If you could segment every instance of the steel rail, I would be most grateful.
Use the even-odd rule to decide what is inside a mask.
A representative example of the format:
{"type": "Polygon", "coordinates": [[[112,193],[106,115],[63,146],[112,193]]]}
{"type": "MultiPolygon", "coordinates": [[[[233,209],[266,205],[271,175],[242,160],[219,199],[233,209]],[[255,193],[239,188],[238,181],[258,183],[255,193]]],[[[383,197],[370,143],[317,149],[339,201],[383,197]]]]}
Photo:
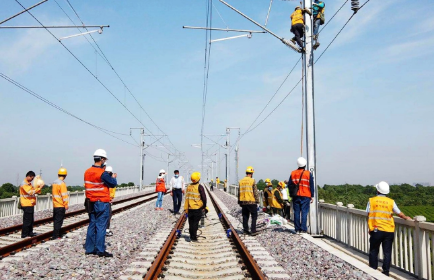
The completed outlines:
{"type": "MultiPolygon", "coordinates": [[[[4,257],[15,254],[16,252],[35,246],[40,243],[43,243],[48,240],[52,237],[53,231],[48,231],[36,236],[29,238],[22,239],[21,241],[5,246],[0,248],[0,261],[4,257]]],[[[134,207],[152,200],[156,198],[156,195],[147,199],[138,201],[134,203],[126,205],[112,211],[112,214],[116,214],[124,211],[134,207]]],[[[88,218],[69,225],[66,225],[61,228],[61,232],[63,233],[71,231],[84,226],[89,223],[89,218],[88,218]]],[[[147,195],[148,196],[156,193],[152,193],[147,195]]]]}
{"type": "Polygon", "coordinates": [[[159,253],[146,274],[143,279],[146,280],[154,280],[158,279],[160,274],[167,259],[177,238],[176,234],[177,230],[182,229],[186,220],[184,210],[167,239],[159,253]]]}
{"type": "MultiPolygon", "coordinates": [[[[6,235],[20,230],[22,229],[22,224],[18,224],[10,227],[0,229],[0,236],[6,235]]],[[[120,200],[113,202],[113,205],[129,201],[130,200],[148,196],[156,193],[154,192],[150,193],[148,193],[134,197],[120,200]]],[[[34,226],[37,226],[53,222],[53,217],[47,217],[49,218],[45,218],[34,221],[34,226]]],[[[85,209],[69,212],[65,214],[65,218],[67,218],[85,213],[87,213],[85,209]]]]}
{"type": "Polygon", "coordinates": [[[231,230],[231,238],[239,253],[249,273],[251,278],[255,280],[265,280],[267,279],[254,259],[242,241],[229,220],[226,216],[224,212],[214,199],[209,190],[206,188],[212,203],[218,213],[222,215],[221,221],[225,228],[231,230]]]}

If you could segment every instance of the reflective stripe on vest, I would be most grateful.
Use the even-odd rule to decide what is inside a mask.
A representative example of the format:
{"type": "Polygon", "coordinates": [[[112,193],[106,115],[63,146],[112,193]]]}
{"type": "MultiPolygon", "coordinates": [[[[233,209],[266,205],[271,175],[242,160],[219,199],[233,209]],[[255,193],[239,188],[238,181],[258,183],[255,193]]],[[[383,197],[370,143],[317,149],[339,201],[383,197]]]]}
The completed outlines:
{"type": "Polygon", "coordinates": [[[97,201],[106,202],[110,202],[110,197],[109,188],[102,183],[101,177],[105,170],[102,168],[92,166],[92,167],[87,170],[84,175],[85,191],[87,199],[88,198],[93,202],[97,201]]]}
{"type": "Polygon", "coordinates": [[[302,169],[298,169],[291,172],[291,179],[294,184],[297,185],[299,183],[299,188],[298,193],[297,191],[297,196],[306,197],[311,197],[310,182],[310,172],[302,169]],[[302,176],[302,179],[301,176],[301,172],[304,172],[302,176]],[[300,184],[299,181],[299,177],[300,179],[301,177],[300,184]]]}
{"type": "Polygon", "coordinates": [[[240,201],[249,202],[255,203],[255,195],[254,197],[253,187],[255,183],[255,179],[249,177],[245,177],[239,181],[239,199],[240,201]]]}
{"type": "Polygon", "coordinates": [[[196,209],[200,209],[203,205],[199,191],[199,183],[195,183],[197,184],[190,184],[187,188],[185,202],[187,206],[187,209],[192,209],[190,210],[196,209]]]}
{"type": "Polygon", "coordinates": [[[387,197],[377,196],[369,199],[370,205],[368,223],[370,231],[373,231],[376,227],[379,231],[390,232],[394,232],[395,226],[394,222],[393,213],[394,200],[387,197]]]}

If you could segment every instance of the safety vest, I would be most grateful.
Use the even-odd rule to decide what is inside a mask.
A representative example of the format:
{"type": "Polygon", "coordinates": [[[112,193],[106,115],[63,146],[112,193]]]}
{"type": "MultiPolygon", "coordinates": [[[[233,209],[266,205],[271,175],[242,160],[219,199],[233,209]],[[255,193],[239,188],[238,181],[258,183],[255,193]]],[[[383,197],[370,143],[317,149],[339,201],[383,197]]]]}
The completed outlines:
{"type": "Polygon", "coordinates": [[[299,189],[297,193],[297,196],[304,197],[311,197],[310,182],[310,172],[303,169],[298,169],[291,172],[291,179],[296,186],[299,183],[299,189]],[[299,182],[299,178],[301,177],[301,179],[300,184],[299,182]],[[302,176],[302,178],[301,176],[301,172],[304,172],[302,176]]]}
{"type": "Polygon", "coordinates": [[[269,206],[275,208],[282,209],[282,206],[278,201],[275,196],[275,194],[277,191],[281,198],[282,197],[280,191],[277,189],[273,189],[271,193],[269,191],[268,200],[269,206]]]}
{"type": "Polygon", "coordinates": [[[154,191],[159,192],[164,192],[165,194],[166,190],[165,181],[163,177],[161,178],[158,177],[156,181],[156,190],[154,191]]]}
{"type": "Polygon", "coordinates": [[[20,203],[22,207],[36,206],[36,198],[35,194],[41,192],[39,191],[37,192],[30,182],[29,182],[25,179],[24,179],[20,186],[20,203]]]}
{"type": "Polygon", "coordinates": [[[52,183],[52,195],[53,207],[55,208],[62,207],[66,207],[68,206],[69,198],[67,188],[65,182],[60,179],[58,179],[52,183]]]}
{"type": "Polygon", "coordinates": [[[109,189],[104,183],[101,178],[102,174],[106,171],[102,168],[92,166],[91,168],[87,169],[84,175],[85,191],[86,197],[90,199],[91,202],[101,201],[102,202],[110,202],[110,194],[109,189]]]}
{"type": "Polygon", "coordinates": [[[185,200],[185,210],[193,209],[198,209],[202,208],[203,204],[199,191],[199,183],[194,183],[196,184],[190,184],[187,188],[187,190],[185,200]]]}
{"type": "Polygon", "coordinates": [[[269,201],[269,197],[272,195],[270,191],[267,189],[267,185],[265,190],[264,188],[263,203],[265,206],[270,205],[269,201]],[[266,195],[267,193],[267,197],[266,199],[266,195]]]}
{"type": "Polygon", "coordinates": [[[389,232],[394,232],[395,228],[395,225],[393,216],[393,212],[394,200],[387,197],[380,196],[376,196],[369,199],[370,203],[370,208],[369,212],[368,225],[371,232],[376,228],[380,231],[389,232]]]}
{"type": "Polygon", "coordinates": [[[218,179],[216,179],[216,181],[217,187],[220,183],[220,180],[218,179]]]}
{"type": "Polygon", "coordinates": [[[301,23],[299,24],[304,24],[304,17],[301,9],[297,9],[299,10],[294,11],[291,16],[292,24],[293,25],[297,24],[301,23]]]}
{"type": "Polygon", "coordinates": [[[109,189],[111,201],[112,200],[116,197],[115,196],[116,188],[111,188],[109,189]]]}
{"type": "Polygon", "coordinates": [[[255,203],[255,199],[253,189],[254,183],[255,185],[255,181],[253,178],[247,177],[245,177],[239,181],[239,199],[242,203],[242,201],[255,203]]]}

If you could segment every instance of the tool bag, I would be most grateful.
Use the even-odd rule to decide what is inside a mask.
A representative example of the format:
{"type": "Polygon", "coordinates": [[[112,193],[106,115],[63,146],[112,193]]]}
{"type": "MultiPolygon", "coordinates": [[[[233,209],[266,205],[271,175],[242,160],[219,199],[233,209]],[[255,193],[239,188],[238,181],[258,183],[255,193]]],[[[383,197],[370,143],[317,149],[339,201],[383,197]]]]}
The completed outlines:
{"type": "Polygon", "coordinates": [[[86,212],[89,214],[92,212],[93,212],[94,204],[95,203],[91,202],[89,198],[85,198],[84,204],[86,212]]]}
{"type": "Polygon", "coordinates": [[[296,197],[299,190],[299,186],[301,181],[301,179],[305,171],[305,169],[302,173],[301,171],[301,176],[300,176],[298,184],[296,186],[295,184],[289,185],[289,193],[290,197],[296,197]]]}

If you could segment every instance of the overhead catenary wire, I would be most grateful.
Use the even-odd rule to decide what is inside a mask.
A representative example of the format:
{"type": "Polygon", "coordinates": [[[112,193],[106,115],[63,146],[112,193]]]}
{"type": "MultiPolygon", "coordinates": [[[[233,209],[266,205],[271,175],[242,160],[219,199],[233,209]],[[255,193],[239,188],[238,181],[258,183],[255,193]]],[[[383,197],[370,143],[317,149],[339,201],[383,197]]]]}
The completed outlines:
{"type": "MultiPolygon", "coordinates": [[[[149,130],[137,116],[121,102],[107,86],[94,74],[92,72],[73,52],[60,41],[58,39],[51,31],[47,28],[29,11],[26,12],[33,17],[45,30],[63,46],[87,71],[90,74],[110,93],[122,107],[128,111],[138,122],[142,124],[145,129],[152,135],[155,137],[153,133],[149,130]]],[[[20,6],[24,8],[24,7],[19,0],[15,0],[20,6]]],[[[173,146],[175,150],[176,148],[172,143],[169,138],[168,139],[171,143],[173,146]]],[[[124,84],[126,87],[125,83],[124,84]]]]}
{"type": "Polygon", "coordinates": [[[128,136],[130,134],[126,134],[113,131],[106,129],[91,123],[81,118],[66,110],[45,98],[38,94],[16,81],[6,75],[2,73],[0,73],[0,77],[19,88],[45,103],[58,110],[84,123],[112,137],[131,145],[136,146],[136,145],[122,139],[112,134],[116,134],[128,136]]]}
{"type": "MultiPolygon", "coordinates": [[[[140,108],[161,133],[167,135],[157,124],[153,119],[143,107],[138,100],[115,69],[99,45],[91,34],[89,34],[94,43],[97,47],[100,55],[108,65],[113,71],[124,86],[124,87],[129,93],[133,98],[140,108]]],[[[84,27],[85,24],[84,21],[81,19],[78,13],[72,5],[69,0],[66,0],[66,1],[71,9],[75,14],[84,27]]],[[[173,146],[174,150],[180,152],[175,146],[170,139],[168,135],[167,137],[169,143],[173,146]]],[[[152,133],[147,129],[148,133],[149,131],[156,140],[158,138],[152,134],[154,133],[152,133]]],[[[124,98],[124,106],[125,104],[125,96],[124,98]]],[[[88,42],[92,45],[89,41],[88,39],[88,42]]],[[[160,143],[163,145],[162,141],[160,143]]],[[[66,15],[65,11],[64,12],[66,15]]]]}

